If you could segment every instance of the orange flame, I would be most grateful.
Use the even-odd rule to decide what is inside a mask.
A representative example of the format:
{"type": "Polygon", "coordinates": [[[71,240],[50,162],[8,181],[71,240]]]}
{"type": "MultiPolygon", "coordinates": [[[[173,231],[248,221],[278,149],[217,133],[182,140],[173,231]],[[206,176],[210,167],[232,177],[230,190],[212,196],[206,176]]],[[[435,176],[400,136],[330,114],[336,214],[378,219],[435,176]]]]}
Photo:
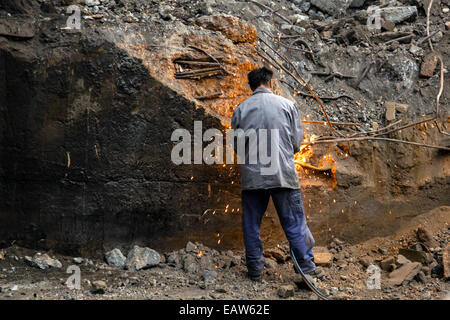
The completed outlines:
{"type": "Polygon", "coordinates": [[[320,157],[318,161],[319,165],[317,166],[310,164],[313,159],[315,155],[312,149],[312,145],[308,143],[314,142],[317,138],[317,136],[313,134],[310,135],[306,135],[304,142],[301,146],[299,152],[295,154],[294,158],[294,162],[297,170],[300,175],[304,170],[310,169],[323,172],[323,174],[331,178],[332,189],[337,185],[337,181],[335,177],[336,167],[336,162],[333,157],[330,153],[320,157]]]}

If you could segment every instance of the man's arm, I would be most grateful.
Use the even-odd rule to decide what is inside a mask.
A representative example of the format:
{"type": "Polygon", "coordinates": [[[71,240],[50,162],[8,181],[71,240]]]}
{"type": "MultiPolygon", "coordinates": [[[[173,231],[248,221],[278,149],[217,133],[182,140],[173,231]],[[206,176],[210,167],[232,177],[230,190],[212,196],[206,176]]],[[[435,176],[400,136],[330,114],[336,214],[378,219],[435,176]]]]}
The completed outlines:
{"type": "Polygon", "coordinates": [[[295,153],[299,152],[301,143],[302,143],[303,139],[303,130],[300,117],[300,113],[298,109],[294,104],[292,107],[292,118],[293,122],[292,127],[293,140],[292,140],[294,152],[295,153]]]}
{"type": "MultiPolygon", "coordinates": [[[[234,110],[231,122],[231,128],[234,130],[236,130],[240,128],[240,111],[239,104],[234,110]]],[[[233,148],[236,153],[237,151],[237,138],[234,134],[233,143],[233,148]]]]}

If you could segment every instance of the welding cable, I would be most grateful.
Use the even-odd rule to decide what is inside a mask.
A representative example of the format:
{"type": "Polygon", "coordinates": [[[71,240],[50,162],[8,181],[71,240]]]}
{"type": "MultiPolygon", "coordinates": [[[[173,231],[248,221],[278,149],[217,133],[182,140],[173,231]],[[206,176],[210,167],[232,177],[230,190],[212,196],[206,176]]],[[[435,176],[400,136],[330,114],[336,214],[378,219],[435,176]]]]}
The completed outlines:
{"type": "Polygon", "coordinates": [[[300,274],[304,281],[313,292],[315,294],[321,299],[324,300],[333,300],[324,294],[319,291],[311,282],[307,277],[300,267],[298,262],[297,259],[296,260],[292,247],[290,251],[295,267],[300,274]]]}

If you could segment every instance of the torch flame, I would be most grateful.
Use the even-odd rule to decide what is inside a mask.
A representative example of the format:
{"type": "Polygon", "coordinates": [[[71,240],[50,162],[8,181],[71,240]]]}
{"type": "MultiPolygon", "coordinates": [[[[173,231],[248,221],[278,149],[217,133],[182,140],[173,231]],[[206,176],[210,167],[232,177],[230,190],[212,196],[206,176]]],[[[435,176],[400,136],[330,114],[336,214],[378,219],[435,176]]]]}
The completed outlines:
{"type": "Polygon", "coordinates": [[[337,181],[335,177],[336,167],[336,162],[331,154],[327,154],[320,158],[318,166],[310,165],[311,161],[314,156],[311,143],[317,139],[317,136],[313,134],[307,135],[303,143],[300,148],[299,152],[295,154],[294,158],[294,162],[298,173],[301,174],[305,168],[323,172],[327,171],[331,172],[329,174],[323,173],[331,178],[332,188],[336,187],[337,181]]]}

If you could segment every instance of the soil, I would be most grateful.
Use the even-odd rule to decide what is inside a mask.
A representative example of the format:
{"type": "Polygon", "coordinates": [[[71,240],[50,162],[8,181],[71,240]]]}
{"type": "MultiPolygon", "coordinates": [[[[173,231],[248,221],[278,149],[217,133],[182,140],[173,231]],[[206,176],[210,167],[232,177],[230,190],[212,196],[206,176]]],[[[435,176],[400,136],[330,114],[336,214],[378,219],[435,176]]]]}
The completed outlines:
{"type": "MultiPolygon", "coordinates": [[[[202,267],[193,273],[168,263],[166,258],[156,267],[135,271],[129,271],[107,265],[104,261],[86,259],[80,264],[75,264],[72,257],[47,252],[51,256],[58,259],[64,266],[60,269],[50,269],[42,270],[25,264],[22,257],[35,255],[35,250],[14,246],[4,249],[4,258],[0,260],[0,299],[22,299],[26,300],[59,299],[87,300],[94,299],[276,299],[285,299],[279,295],[280,286],[291,285],[295,288],[294,295],[286,299],[300,300],[317,298],[300,280],[294,270],[285,244],[264,252],[278,251],[282,253],[282,258],[277,261],[267,256],[266,260],[271,259],[270,267],[266,264],[261,281],[254,281],[247,278],[242,251],[220,251],[206,247],[199,243],[191,244],[179,251],[180,256],[187,255],[188,246],[194,247],[192,253],[197,254],[201,251],[204,257],[211,257],[217,277],[204,281],[202,267]],[[69,265],[78,265],[81,271],[81,289],[68,289],[66,282],[69,276],[66,271],[69,265]],[[105,286],[100,291],[92,284],[98,280],[105,281],[105,286]],[[234,263],[224,262],[230,256],[234,257],[234,263]]],[[[351,245],[335,238],[326,248],[320,247],[315,248],[316,252],[327,251],[332,253],[333,259],[330,266],[323,266],[324,276],[316,282],[318,288],[333,299],[353,299],[376,300],[383,299],[450,300],[450,283],[443,278],[442,261],[442,251],[450,242],[450,207],[440,207],[416,218],[407,226],[391,237],[375,238],[357,245],[351,245]],[[376,266],[387,257],[396,256],[399,248],[417,243],[416,226],[425,226],[437,242],[439,247],[433,249],[433,258],[438,265],[422,280],[417,277],[398,286],[388,285],[388,272],[381,271],[381,289],[371,289],[367,288],[368,270],[361,262],[363,258],[370,258],[376,266]]]]}

